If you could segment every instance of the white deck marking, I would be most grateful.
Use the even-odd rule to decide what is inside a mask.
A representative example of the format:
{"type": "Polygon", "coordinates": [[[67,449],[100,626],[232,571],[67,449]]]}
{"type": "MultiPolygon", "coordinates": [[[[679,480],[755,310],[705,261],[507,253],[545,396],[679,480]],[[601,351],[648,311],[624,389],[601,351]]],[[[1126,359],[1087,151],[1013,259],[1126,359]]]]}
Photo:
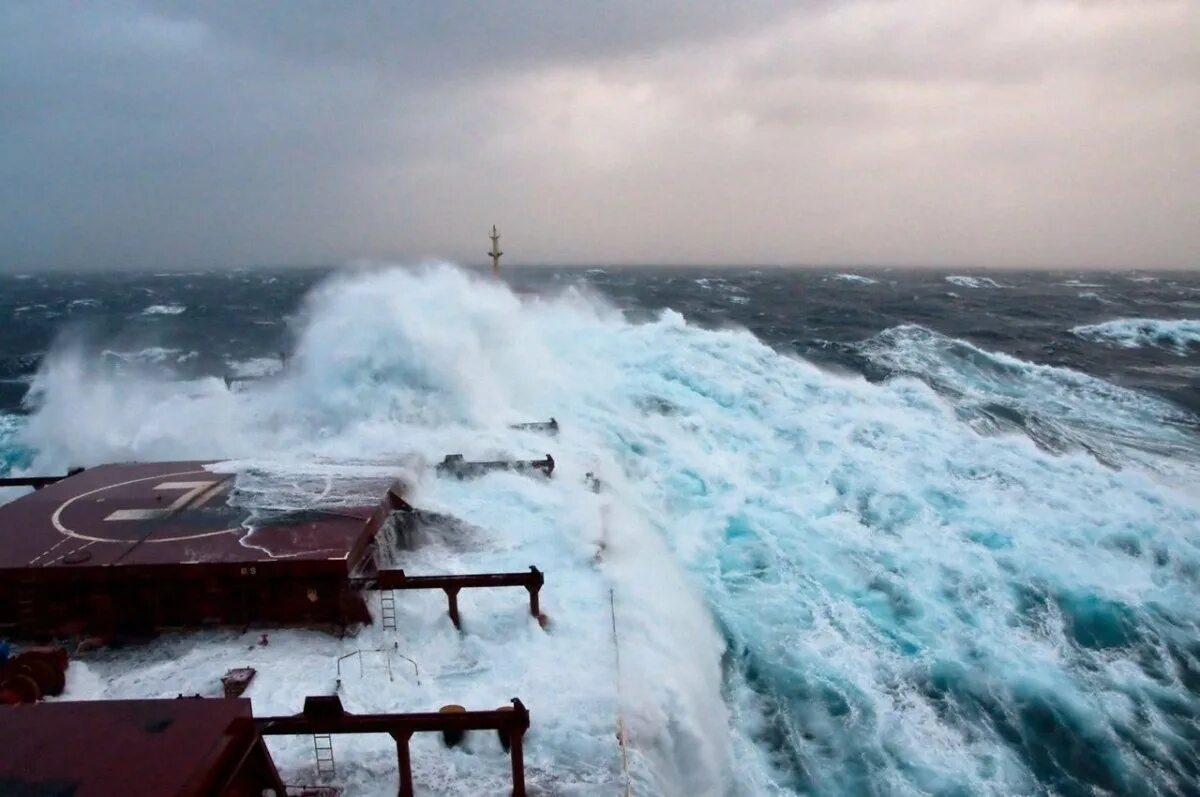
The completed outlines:
{"type": "MultiPolygon", "coordinates": [[[[102,486],[70,498],[58,507],[51,517],[51,523],[61,534],[78,539],[96,542],[109,542],[127,544],[133,541],[99,537],[83,534],[65,526],[62,521],[62,514],[71,504],[104,491],[137,483],[161,479],[165,476],[213,475],[209,470],[194,470],[172,474],[157,474],[150,476],[102,486]]],[[[148,544],[176,542],[203,538],[226,534],[237,534],[243,530],[239,527],[173,537],[149,539],[141,541],[148,544]]]]}
{"type": "MultiPolygon", "coordinates": [[[[209,480],[202,481],[166,482],[156,485],[154,490],[183,490],[187,491],[167,507],[117,510],[105,517],[104,521],[139,521],[159,519],[168,517],[183,509],[194,499],[220,482],[209,480]]],[[[208,494],[200,504],[212,497],[208,494]]]]}

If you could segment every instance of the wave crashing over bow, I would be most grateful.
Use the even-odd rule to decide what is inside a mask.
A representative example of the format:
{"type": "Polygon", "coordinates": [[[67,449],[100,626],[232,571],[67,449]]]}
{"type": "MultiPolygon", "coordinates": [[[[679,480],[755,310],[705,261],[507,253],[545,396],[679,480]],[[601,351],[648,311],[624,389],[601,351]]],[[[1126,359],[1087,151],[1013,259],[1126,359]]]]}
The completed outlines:
{"type": "MultiPolygon", "coordinates": [[[[461,638],[417,614],[401,622],[401,647],[429,670],[429,689],[395,701],[427,709],[435,699],[488,706],[520,693],[535,717],[527,752],[531,786],[562,793],[614,793],[622,780],[613,733],[618,709],[625,713],[635,794],[843,794],[1187,792],[1200,780],[1200,642],[1200,500],[1140,464],[1166,409],[1091,381],[988,353],[916,328],[901,328],[870,345],[897,373],[881,385],[834,374],[775,351],[745,331],[701,329],[669,309],[643,324],[576,292],[526,299],[447,267],[372,272],[333,279],[311,295],[289,367],[267,382],[236,393],[215,378],[186,383],[120,378],[65,351],[48,358],[33,387],[36,410],[20,434],[45,467],[134,459],[219,456],[307,464],[472,452],[481,456],[542,454],[546,440],[506,428],[513,421],[557,416],[563,427],[552,446],[560,468],[548,483],[501,473],[468,486],[426,477],[414,483],[415,503],[459,516],[479,530],[469,545],[438,540],[412,553],[414,569],[540,564],[547,573],[546,607],[555,621],[547,635],[497,601],[498,621],[469,625],[461,638]],[[977,425],[989,413],[1030,412],[1067,443],[1038,447],[1025,435],[977,425]],[[623,679],[615,684],[608,589],[616,590],[623,679]],[[608,490],[596,497],[581,485],[586,470],[598,473],[608,490]],[[1119,471],[1078,449],[1095,439],[1119,471]]],[[[450,774],[415,751],[416,777],[439,793],[494,791],[506,762],[480,753],[450,774]]],[[[386,793],[394,758],[385,750],[354,772],[365,793],[386,793]]],[[[282,688],[254,696],[263,713],[295,711],[294,696],[282,688]]],[[[103,690],[114,697],[147,683],[118,674],[103,690]]],[[[179,657],[172,667],[219,667],[198,652],[179,657]]],[[[301,766],[311,752],[298,747],[283,764],[301,766]]]]}

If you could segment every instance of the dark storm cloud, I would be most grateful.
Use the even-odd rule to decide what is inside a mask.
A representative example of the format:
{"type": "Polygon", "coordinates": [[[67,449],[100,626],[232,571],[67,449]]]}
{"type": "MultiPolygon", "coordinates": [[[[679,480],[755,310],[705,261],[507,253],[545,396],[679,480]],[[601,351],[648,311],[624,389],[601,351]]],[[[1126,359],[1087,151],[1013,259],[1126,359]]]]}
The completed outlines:
{"type": "Polygon", "coordinates": [[[1011,2],[1007,0],[775,4],[698,2],[577,4],[547,1],[524,3],[9,3],[0,8],[0,270],[52,267],[184,267],[434,256],[479,260],[480,229],[501,222],[513,260],[555,262],[910,262],[1014,265],[1191,266],[1200,262],[1200,186],[1182,176],[1200,169],[1200,9],[1188,2],[1011,2]]]}

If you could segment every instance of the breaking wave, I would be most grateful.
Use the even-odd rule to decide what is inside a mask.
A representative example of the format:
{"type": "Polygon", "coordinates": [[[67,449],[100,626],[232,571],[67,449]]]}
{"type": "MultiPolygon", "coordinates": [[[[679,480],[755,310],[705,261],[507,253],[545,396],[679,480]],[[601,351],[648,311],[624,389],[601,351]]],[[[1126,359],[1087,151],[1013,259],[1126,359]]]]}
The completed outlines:
{"type": "MultiPolygon", "coordinates": [[[[669,310],[642,324],[577,291],[526,299],[445,266],[418,271],[390,270],[334,278],[309,297],[294,355],[276,378],[237,393],[215,378],[183,383],[123,378],[67,349],[48,356],[31,389],[34,411],[18,434],[44,468],[117,460],[213,456],[328,470],[406,458],[415,504],[460,517],[471,531],[404,554],[411,572],[542,567],[548,574],[542,604],[553,620],[546,634],[504,595],[462,598],[467,625],[461,636],[448,629],[436,597],[400,601],[399,649],[421,663],[421,685],[404,675],[391,689],[346,684],[347,709],[429,709],[448,701],[485,708],[520,694],[534,717],[526,754],[531,791],[616,794],[624,782],[614,732],[623,715],[634,789],[637,794],[955,794],[1188,792],[1199,782],[1200,554],[1200,498],[1147,466],[1156,456],[1186,451],[1179,410],[1090,378],[994,355],[914,326],[891,330],[865,344],[866,354],[894,375],[880,384],[838,375],[773,350],[745,331],[701,329],[669,310]],[[548,449],[561,465],[550,482],[499,473],[472,483],[438,480],[412,464],[458,450],[474,456],[539,455],[548,449]],[[509,423],[554,415],[563,427],[554,440],[507,428],[509,423]],[[1020,415],[1021,434],[997,434],[983,419],[1020,415]],[[608,590],[613,591],[622,669],[615,668],[608,590]],[[589,470],[606,485],[598,496],[583,485],[589,470]],[[1107,466],[1078,448],[1096,449],[1122,469],[1107,466]]],[[[74,690],[90,696],[170,696],[215,682],[232,657],[260,669],[250,693],[257,713],[293,713],[302,694],[329,689],[332,658],[352,648],[381,646],[384,633],[369,627],[349,641],[305,632],[272,632],[272,645],[249,652],[238,635],[187,635],[151,644],[140,662],[89,663],[74,690]]],[[[506,758],[482,740],[449,754],[431,741],[414,743],[414,772],[425,793],[493,793],[503,781],[506,758]]],[[[357,794],[395,793],[394,753],[387,739],[346,742],[338,764],[357,794]]],[[[273,748],[286,773],[311,768],[311,749],[300,740],[273,748]]]]}
{"type": "Polygon", "coordinates": [[[971,288],[999,288],[1004,286],[990,278],[958,275],[944,277],[946,281],[957,286],[971,288]]]}
{"type": "Polygon", "coordinates": [[[1153,347],[1171,350],[1180,355],[1187,355],[1192,349],[1200,349],[1200,320],[1188,319],[1174,319],[1129,318],[1115,320],[1093,325],[1075,326],[1070,332],[1083,339],[1128,348],[1153,347]]]}
{"type": "Polygon", "coordinates": [[[877,284],[878,280],[860,275],[849,273],[840,273],[835,275],[831,278],[846,282],[862,284],[877,284]]]}
{"type": "Polygon", "coordinates": [[[198,357],[198,351],[185,351],[180,348],[153,346],[135,351],[119,351],[106,349],[101,352],[102,357],[115,363],[134,364],[158,364],[170,362],[183,363],[198,357]]]}
{"type": "Polygon", "coordinates": [[[143,315],[178,315],[184,313],[187,309],[185,306],[176,304],[157,304],[146,307],[142,312],[143,315]]]}
{"type": "Polygon", "coordinates": [[[885,376],[905,375],[919,378],[952,403],[956,417],[983,434],[1018,430],[1044,449],[1059,453],[1083,449],[1109,465],[1136,462],[1151,467],[1169,469],[1182,463],[1200,462],[1200,443],[1197,439],[1198,420],[1190,413],[1165,400],[1130,390],[1073,370],[1034,364],[1000,353],[985,351],[967,342],[950,338],[920,326],[908,325],[891,328],[858,346],[860,351],[885,376]]]}

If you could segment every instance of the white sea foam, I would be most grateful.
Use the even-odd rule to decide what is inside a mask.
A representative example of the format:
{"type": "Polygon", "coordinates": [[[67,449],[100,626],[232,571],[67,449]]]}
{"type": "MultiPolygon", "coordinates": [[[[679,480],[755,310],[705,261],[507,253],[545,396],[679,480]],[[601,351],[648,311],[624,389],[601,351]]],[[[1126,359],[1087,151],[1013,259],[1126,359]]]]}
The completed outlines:
{"type": "Polygon", "coordinates": [[[231,376],[253,378],[268,376],[279,372],[285,364],[279,358],[265,357],[257,357],[239,361],[230,361],[228,365],[231,376]]]}
{"type": "MultiPolygon", "coordinates": [[[[576,292],[522,301],[502,286],[441,267],[337,278],[309,300],[295,354],[281,378],[232,394],[217,379],[181,384],[116,377],[68,350],[48,358],[32,389],[37,410],[22,433],[45,468],[116,460],[221,456],[340,471],[339,462],[396,460],[412,475],[414,504],[457,515],[477,530],[465,539],[436,539],[404,556],[409,572],[544,568],[549,634],[525,616],[522,598],[503,590],[463,593],[464,634],[449,627],[440,595],[404,594],[396,637],[372,627],[347,640],[301,631],[273,631],[267,648],[234,634],[191,633],[72,666],[70,697],[144,697],[215,691],[225,668],[248,663],[261,671],[249,693],[259,714],[296,712],[303,695],[332,690],[336,655],[395,642],[420,665],[421,683],[397,660],[392,684],[378,667],[343,683],[349,710],[432,709],[448,701],[485,709],[522,696],[534,717],[526,754],[532,792],[617,794],[623,780],[614,736],[618,713],[624,714],[635,794],[1029,793],[1040,790],[1027,751],[1046,749],[1058,771],[1112,792],[1143,792],[1166,782],[1149,753],[1186,767],[1189,694],[1181,663],[1198,620],[1200,497],[1139,464],[1166,411],[1162,404],[1089,380],[992,354],[957,351],[929,333],[907,331],[876,342],[877,356],[938,378],[943,396],[911,376],[877,385],[832,374],[772,350],[744,331],[697,329],[671,310],[641,325],[576,292]],[[1051,454],[1017,434],[979,434],[944,396],[956,389],[982,407],[989,393],[1069,427],[1073,412],[1110,424],[1103,442],[1118,471],[1081,452],[1051,454]],[[560,464],[551,482],[498,473],[475,482],[440,481],[412,464],[458,450],[472,456],[537,455],[549,450],[560,464]],[[508,423],[554,415],[563,426],[556,439],[510,429],[508,423]],[[608,596],[615,589],[623,679],[617,685],[608,596]],[[1087,753],[1059,755],[1045,739],[1083,739],[1087,753]],[[597,496],[582,485],[586,471],[598,473],[607,488],[597,496]]],[[[414,768],[422,794],[501,793],[508,765],[493,738],[479,736],[452,753],[425,736],[414,743],[414,768]]],[[[395,793],[395,757],[390,740],[337,739],[339,768],[355,795],[395,793]]],[[[311,745],[296,738],[271,745],[289,781],[311,774],[311,745]]]]}
{"type": "Polygon", "coordinates": [[[832,278],[838,280],[846,282],[862,284],[877,284],[878,280],[860,275],[849,273],[834,274],[832,278]]]}
{"type": "Polygon", "coordinates": [[[1150,467],[1171,468],[1200,458],[1200,444],[1195,437],[1195,418],[1169,402],[1068,369],[1033,364],[1001,353],[987,352],[967,342],[950,338],[919,326],[909,325],[890,329],[861,345],[861,349],[872,361],[894,373],[917,377],[954,401],[956,415],[981,432],[1019,430],[1039,444],[1056,451],[1079,449],[1089,451],[1112,464],[1135,461],[1150,467]]]}
{"type": "Polygon", "coordinates": [[[175,362],[180,363],[197,358],[199,353],[195,351],[186,351],[178,348],[168,347],[152,346],[135,351],[121,351],[106,349],[101,352],[101,356],[117,362],[129,364],[158,364],[166,362],[175,362]]]}
{"type": "Polygon", "coordinates": [[[157,304],[146,307],[142,312],[143,315],[178,315],[183,313],[187,310],[186,306],[175,304],[157,304]]]}
{"type": "Polygon", "coordinates": [[[1187,355],[1193,348],[1200,348],[1200,320],[1185,319],[1122,318],[1098,324],[1072,327],[1071,332],[1082,339],[1128,348],[1154,347],[1172,350],[1179,355],[1187,355]]]}
{"type": "Polygon", "coordinates": [[[974,288],[998,288],[1003,287],[1000,283],[990,278],[986,277],[955,275],[945,277],[946,281],[961,287],[974,288]]]}

